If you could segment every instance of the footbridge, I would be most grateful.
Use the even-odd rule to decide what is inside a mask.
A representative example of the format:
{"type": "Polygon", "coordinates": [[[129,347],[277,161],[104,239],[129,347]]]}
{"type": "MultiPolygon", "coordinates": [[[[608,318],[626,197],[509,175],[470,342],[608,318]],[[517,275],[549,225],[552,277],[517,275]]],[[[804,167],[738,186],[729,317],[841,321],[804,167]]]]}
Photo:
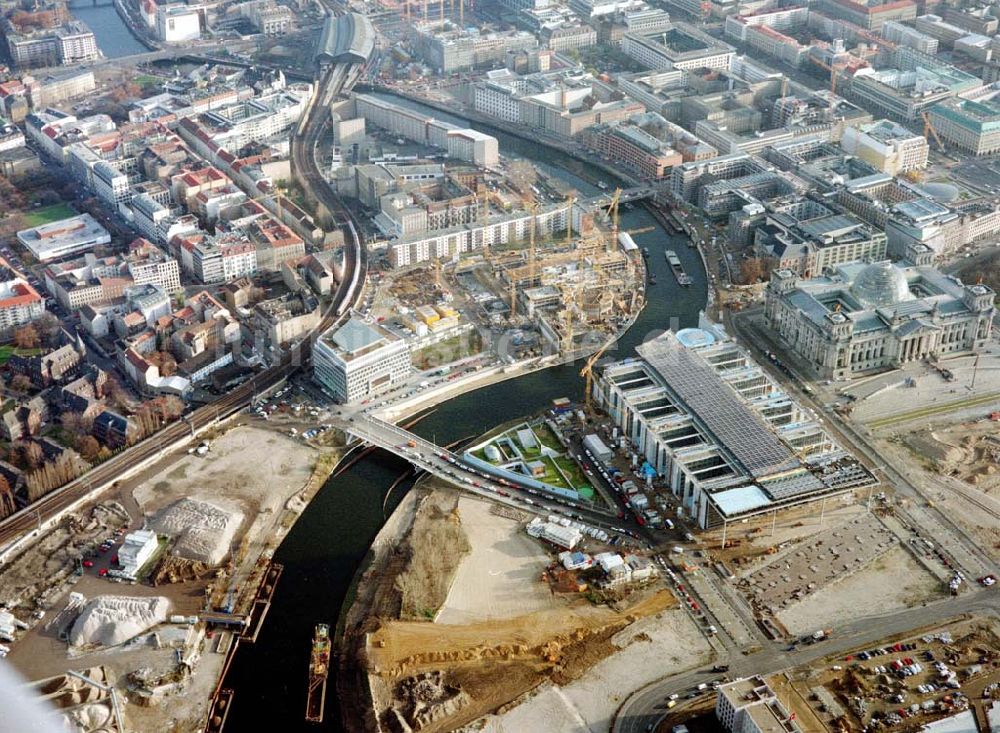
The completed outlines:
{"type": "MultiPolygon", "coordinates": [[[[630,203],[646,199],[653,198],[657,192],[657,188],[650,186],[644,187],[636,187],[621,189],[619,197],[619,203],[630,203]]],[[[614,197],[614,192],[607,192],[599,195],[579,200],[582,205],[594,208],[606,208],[610,206],[614,197]]]]}

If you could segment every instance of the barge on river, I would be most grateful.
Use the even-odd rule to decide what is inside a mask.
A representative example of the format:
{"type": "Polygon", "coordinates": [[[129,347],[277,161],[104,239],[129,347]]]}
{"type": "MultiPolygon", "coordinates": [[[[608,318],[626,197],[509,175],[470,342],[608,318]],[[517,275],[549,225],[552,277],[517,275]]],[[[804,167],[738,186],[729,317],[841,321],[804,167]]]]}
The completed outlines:
{"type": "Polygon", "coordinates": [[[692,283],[692,278],[686,274],[676,253],[674,250],[665,250],[665,256],[678,283],[682,286],[690,286],[692,283]]]}
{"type": "Polygon", "coordinates": [[[309,672],[309,685],[305,718],[307,722],[316,723],[321,723],[323,719],[327,681],[329,669],[331,648],[329,625],[320,623],[315,626],[312,643],[309,672]]]}

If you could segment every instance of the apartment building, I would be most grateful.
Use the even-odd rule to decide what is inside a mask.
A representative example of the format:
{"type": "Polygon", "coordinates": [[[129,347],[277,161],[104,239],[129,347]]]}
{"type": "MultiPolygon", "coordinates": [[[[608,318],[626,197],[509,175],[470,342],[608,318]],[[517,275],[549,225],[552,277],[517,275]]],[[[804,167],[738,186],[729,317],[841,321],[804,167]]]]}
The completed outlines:
{"type": "Polygon", "coordinates": [[[44,299],[31,285],[23,275],[12,268],[6,260],[0,257],[0,330],[8,331],[13,328],[33,321],[40,317],[45,311],[44,299]]]}
{"type": "Polygon", "coordinates": [[[939,39],[896,21],[889,21],[884,24],[881,33],[882,37],[887,41],[912,48],[922,53],[933,55],[937,53],[939,44],[939,39]]]}
{"type": "Polygon", "coordinates": [[[65,65],[70,66],[100,58],[100,52],[93,33],[83,21],[73,20],[53,28],[41,28],[19,32],[9,20],[2,24],[9,55],[14,65],[21,69],[43,66],[65,65]]]}

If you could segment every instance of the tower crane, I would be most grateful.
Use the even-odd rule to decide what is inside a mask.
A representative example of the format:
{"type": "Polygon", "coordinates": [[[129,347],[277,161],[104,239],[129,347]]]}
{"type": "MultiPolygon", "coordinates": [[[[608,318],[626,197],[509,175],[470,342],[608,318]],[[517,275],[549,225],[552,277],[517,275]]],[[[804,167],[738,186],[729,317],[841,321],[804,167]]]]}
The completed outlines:
{"type": "Polygon", "coordinates": [[[567,200],[568,205],[567,209],[566,230],[566,243],[568,247],[572,242],[572,230],[573,210],[576,200],[576,196],[571,194],[567,200]]]}
{"type": "Polygon", "coordinates": [[[848,63],[844,62],[829,64],[821,60],[814,57],[809,57],[813,62],[819,66],[830,71],[830,90],[832,94],[836,94],[837,78],[837,72],[843,70],[848,67],[848,63]]]}
{"type": "Polygon", "coordinates": [[[617,241],[619,230],[619,205],[622,192],[622,188],[616,188],[612,196],[608,211],[611,216],[612,229],[611,230],[611,244],[610,249],[617,245],[617,241]]]}
{"type": "Polygon", "coordinates": [[[596,363],[604,354],[617,340],[616,336],[612,335],[594,354],[590,356],[583,367],[580,372],[580,376],[585,378],[585,388],[584,403],[587,412],[590,412],[592,405],[592,399],[591,394],[593,382],[593,368],[596,363]]]}
{"type": "Polygon", "coordinates": [[[936,142],[940,152],[945,153],[945,147],[935,128],[931,122],[928,112],[924,111],[922,114],[922,118],[924,122],[924,129],[923,133],[926,140],[929,131],[932,134],[936,142]]]}

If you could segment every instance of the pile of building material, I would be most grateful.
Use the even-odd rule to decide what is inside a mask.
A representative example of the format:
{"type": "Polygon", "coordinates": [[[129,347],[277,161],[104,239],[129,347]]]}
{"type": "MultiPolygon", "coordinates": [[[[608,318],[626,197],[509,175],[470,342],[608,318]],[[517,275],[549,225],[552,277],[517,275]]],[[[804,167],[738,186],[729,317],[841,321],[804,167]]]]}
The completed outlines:
{"type": "Polygon", "coordinates": [[[387,711],[384,722],[388,730],[400,733],[408,733],[422,729],[456,713],[470,702],[469,695],[458,686],[445,683],[443,672],[435,671],[403,679],[399,684],[396,691],[396,703],[387,711]]]}
{"type": "Polygon", "coordinates": [[[243,515],[239,510],[223,508],[215,504],[191,498],[184,498],[168,506],[149,522],[150,527],[159,534],[164,534],[177,538],[172,552],[187,559],[212,565],[218,565],[223,561],[243,520],[243,515]]]}
{"type": "Polygon", "coordinates": [[[144,598],[120,596],[100,596],[89,601],[75,622],[70,633],[70,644],[78,648],[92,645],[113,646],[121,644],[166,621],[170,604],[168,598],[157,596],[144,598]]]}

